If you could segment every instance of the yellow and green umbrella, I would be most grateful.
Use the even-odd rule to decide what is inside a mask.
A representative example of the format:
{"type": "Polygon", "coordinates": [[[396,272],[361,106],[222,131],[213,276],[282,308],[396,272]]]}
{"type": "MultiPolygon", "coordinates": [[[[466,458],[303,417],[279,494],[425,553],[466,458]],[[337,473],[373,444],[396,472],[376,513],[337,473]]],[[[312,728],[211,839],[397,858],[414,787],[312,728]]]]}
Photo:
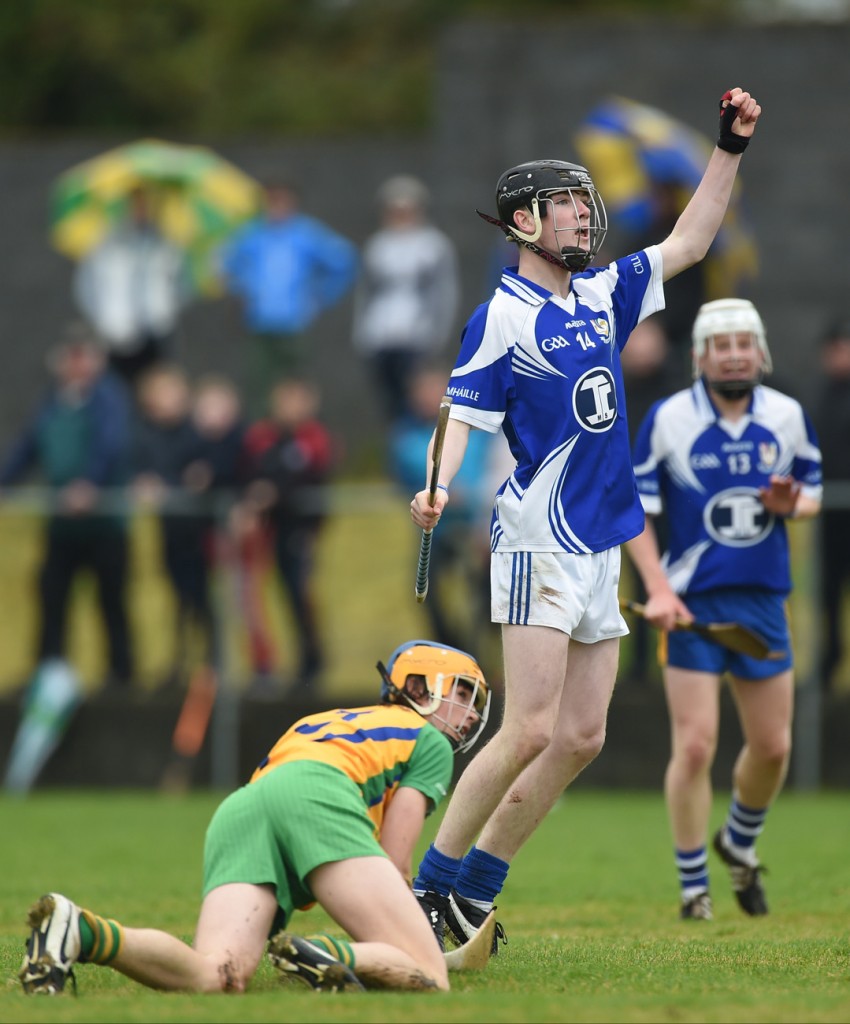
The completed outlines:
{"type": "Polygon", "coordinates": [[[210,294],[216,291],[216,277],[212,263],[212,253],[231,233],[260,209],[262,192],[258,182],[207,147],[178,144],[146,138],[111,150],[68,169],[55,180],[50,195],[50,235],[53,246],[60,252],[77,261],[101,241],[112,225],[125,215],[131,195],[141,189],[150,197],[153,215],[163,234],[188,253],[198,288],[210,294]]]}

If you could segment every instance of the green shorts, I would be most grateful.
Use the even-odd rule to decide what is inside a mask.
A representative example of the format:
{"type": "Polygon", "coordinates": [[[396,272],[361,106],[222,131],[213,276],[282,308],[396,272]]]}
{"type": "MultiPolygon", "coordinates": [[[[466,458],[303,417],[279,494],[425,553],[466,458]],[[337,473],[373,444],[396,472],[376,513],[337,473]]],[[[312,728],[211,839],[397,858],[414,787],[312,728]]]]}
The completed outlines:
{"type": "Polygon", "coordinates": [[[255,782],[236,790],[218,807],[208,827],[205,840],[203,896],[220,885],[237,882],[273,885],[280,910],[272,929],[283,928],[294,910],[315,901],[306,879],[311,871],[322,864],[358,857],[386,855],[378,841],[359,787],[339,769],[320,762],[299,761],[279,766],[255,782]]]}

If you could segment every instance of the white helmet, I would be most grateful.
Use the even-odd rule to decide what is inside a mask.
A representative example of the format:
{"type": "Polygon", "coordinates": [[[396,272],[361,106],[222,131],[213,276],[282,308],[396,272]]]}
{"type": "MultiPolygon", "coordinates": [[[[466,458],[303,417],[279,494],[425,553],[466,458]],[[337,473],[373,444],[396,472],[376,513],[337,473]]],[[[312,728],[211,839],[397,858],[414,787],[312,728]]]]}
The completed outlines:
{"type": "MultiPolygon", "coordinates": [[[[718,335],[741,333],[751,334],[755,337],[757,346],[763,355],[762,373],[770,373],[772,369],[772,359],[767,345],[765,329],[761,318],[754,305],[748,299],[718,299],[704,304],[700,308],[695,319],[692,331],[692,367],[694,379],[698,379],[701,373],[699,363],[706,353],[709,339],[718,335]]],[[[761,381],[740,382],[748,391],[761,381]]],[[[724,387],[719,390],[730,390],[724,387]]]]}

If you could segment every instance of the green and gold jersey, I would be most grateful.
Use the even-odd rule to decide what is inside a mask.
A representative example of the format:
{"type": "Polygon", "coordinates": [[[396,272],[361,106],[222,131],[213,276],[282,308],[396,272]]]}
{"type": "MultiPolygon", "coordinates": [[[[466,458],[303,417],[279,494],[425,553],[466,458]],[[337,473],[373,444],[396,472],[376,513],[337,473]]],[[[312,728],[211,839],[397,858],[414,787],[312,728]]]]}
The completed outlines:
{"type": "Polygon", "coordinates": [[[379,835],[386,808],[400,786],[415,788],[427,797],[431,810],[445,797],[452,778],[453,752],[449,740],[436,728],[412,709],[398,705],[377,705],[354,709],[338,709],[308,716],[299,720],[281,737],[253,773],[251,783],[283,764],[298,761],[318,761],[338,768],[359,786],[368,812],[379,835]]]}

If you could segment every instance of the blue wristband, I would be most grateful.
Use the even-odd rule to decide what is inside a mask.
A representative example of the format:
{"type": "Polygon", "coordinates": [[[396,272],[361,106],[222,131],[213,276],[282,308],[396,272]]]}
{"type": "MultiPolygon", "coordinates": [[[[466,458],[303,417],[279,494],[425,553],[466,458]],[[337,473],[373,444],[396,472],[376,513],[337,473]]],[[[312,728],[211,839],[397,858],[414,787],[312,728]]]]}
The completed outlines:
{"type": "Polygon", "coordinates": [[[445,491],[448,496],[449,491],[448,487],[445,485],[441,484],[437,484],[437,489],[441,489],[445,491]]]}

